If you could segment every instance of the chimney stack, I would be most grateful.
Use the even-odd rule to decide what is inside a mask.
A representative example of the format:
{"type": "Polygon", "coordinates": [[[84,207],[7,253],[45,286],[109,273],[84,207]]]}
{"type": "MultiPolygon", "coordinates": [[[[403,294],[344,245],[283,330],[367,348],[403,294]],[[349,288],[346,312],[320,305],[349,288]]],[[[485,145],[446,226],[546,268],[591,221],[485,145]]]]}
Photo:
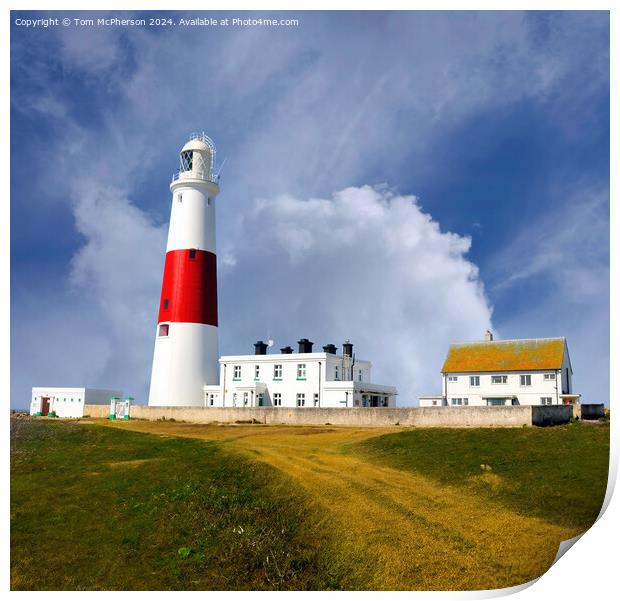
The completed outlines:
{"type": "Polygon", "coordinates": [[[487,329],[485,333],[485,341],[493,341],[493,333],[489,330],[487,329]]]}
{"type": "Polygon", "coordinates": [[[298,353],[312,353],[312,348],[314,343],[310,341],[306,338],[303,338],[298,341],[299,349],[298,353]]]}
{"type": "Polygon", "coordinates": [[[254,344],[255,350],[255,355],[266,355],[267,353],[267,345],[268,344],[264,343],[261,339],[254,344]]]}
{"type": "Polygon", "coordinates": [[[353,344],[348,340],[347,339],[343,345],[343,356],[345,356],[352,357],[353,353],[353,344]]]}
{"type": "Polygon", "coordinates": [[[323,351],[326,353],[335,355],[337,352],[337,347],[333,344],[328,344],[324,346],[323,347],[323,351]]]}
{"type": "Polygon", "coordinates": [[[283,354],[292,354],[293,352],[293,351],[292,347],[288,346],[287,346],[280,349],[282,355],[283,354]]]}

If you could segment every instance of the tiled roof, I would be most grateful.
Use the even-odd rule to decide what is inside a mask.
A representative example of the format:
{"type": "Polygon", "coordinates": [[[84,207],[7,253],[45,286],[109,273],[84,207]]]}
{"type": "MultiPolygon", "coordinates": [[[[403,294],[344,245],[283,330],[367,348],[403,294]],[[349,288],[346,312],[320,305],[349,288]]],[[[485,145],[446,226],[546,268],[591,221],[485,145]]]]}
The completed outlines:
{"type": "Polygon", "coordinates": [[[518,370],[561,369],[566,341],[564,337],[536,339],[485,341],[451,345],[441,371],[445,373],[450,372],[484,372],[518,370]]]}

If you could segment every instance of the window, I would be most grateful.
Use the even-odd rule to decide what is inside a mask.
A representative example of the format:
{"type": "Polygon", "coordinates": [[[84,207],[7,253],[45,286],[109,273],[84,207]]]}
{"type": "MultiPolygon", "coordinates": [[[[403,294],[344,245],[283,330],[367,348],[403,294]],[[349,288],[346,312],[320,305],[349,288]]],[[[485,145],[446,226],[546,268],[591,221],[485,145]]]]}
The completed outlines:
{"type": "Polygon", "coordinates": [[[318,393],[314,393],[314,397],[313,399],[315,408],[317,405],[318,407],[319,399],[319,395],[318,393]]]}
{"type": "Polygon", "coordinates": [[[233,406],[236,406],[237,397],[237,393],[235,393],[237,392],[233,393],[233,406]]]}
{"type": "Polygon", "coordinates": [[[167,324],[160,324],[159,327],[158,336],[161,337],[167,337],[169,334],[169,324],[165,323],[167,324]]]}
{"type": "Polygon", "coordinates": [[[448,382],[456,382],[458,380],[458,376],[448,376],[447,378],[448,382]]]}
{"type": "Polygon", "coordinates": [[[163,308],[164,310],[168,310],[169,308],[169,299],[164,299],[163,304],[163,308]]]}
{"type": "Polygon", "coordinates": [[[520,385],[523,386],[531,386],[531,375],[527,374],[528,375],[520,375],[520,385]]]}
{"type": "Polygon", "coordinates": [[[487,399],[487,405],[490,406],[505,406],[506,404],[506,399],[499,399],[495,398],[497,399],[487,399]]]}
{"type": "Polygon", "coordinates": [[[360,369],[358,371],[358,381],[361,382],[363,381],[363,371],[364,370],[360,369]]]}
{"type": "Polygon", "coordinates": [[[278,380],[282,379],[282,365],[280,364],[275,364],[274,367],[273,378],[274,380],[278,380]]]}
{"type": "Polygon", "coordinates": [[[181,171],[191,171],[193,164],[193,151],[185,151],[181,153],[181,171]]]}
{"type": "Polygon", "coordinates": [[[211,394],[209,396],[209,405],[212,406],[214,405],[214,396],[215,395],[211,394]]]}
{"type": "Polygon", "coordinates": [[[249,394],[248,392],[244,392],[243,395],[243,405],[246,406],[248,405],[249,394]]]}
{"type": "Polygon", "coordinates": [[[544,405],[551,405],[552,403],[552,397],[541,397],[541,404],[544,405]]]}
{"type": "Polygon", "coordinates": [[[282,402],[281,393],[274,393],[273,398],[273,402],[274,406],[281,406],[282,402]]]}
{"type": "Polygon", "coordinates": [[[212,198],[210,197],[208,197],[207,202],[208,206],[210,206],[212,202],[212,198]]]}
{"type": "Polygon", "coordinates": [[[433,400],[432,403],[433,406],[436,406],[437,405],[437,401],[435,400],[433,400]]]}
{"type": "Polygon", "coordinates": [[[241,378],[241,366],[239,365],[235,365],[233,369],[233,380],[240,380],[241,378]]]}
{"type": "Polygon", "coordinates": [[[476,387],[480,386],[480,376],[470,376],[470,386],[475,387],[476,387]]]}
{"type": "Polygon", "coordinates": [[[260,376],[260,365],[255,365],[254,379],[257,380],[259,380],[260,376]]]}
{"type": "Polygon", "coordinates": [[[491,378],[491,383],[494,384],[506,384],[507,382],[507,375],[492,375],[491,378]]]}
{"type": "Polygon", "coordinates": [[[547,381],[555,380],[556,378],[556,374],[554,373],[545,373],[544,376],[544,380],[547,381]]]}
{"type": "Polygon", "coordinates": [[[177,199],[179,203],[182,203],[182,194],[179,193],[177,196],[177,199]]]}
{"type": "Polygon", "coordinates": [[[263,406],[264,398],[264,393],[258,393],[257,398],[258,402],[258,406],[263,406]]]}
{"type": "Polygon", "coordinates": [[[302,407],[305,406],[305,394],[303,393],[297,393],[296,400],[296,404],[298,407],[302,407]]]}
{"type": "Polygon", "coordinates": [[[306,364],[298,364],[297,367],[297,379],[300,380],[305,380],[306,378],[306,364]]]}
{"type": "Polygon", "coordinates": [[[334,368],[334,380],[339,380],[339,367],[336,365],[334,368]]]}
{"type": "Polygon", "coordinates": [[[189,259],[191,260],[195,260],[197,255],[197,249],[193,248],[191,249],[189,249],[189,259]]]}
{"type": "Polygon", "coordinates": [[[467,399],[459,398],[452,398],[451,400],[451,404],[454,406],[460,406],[464,404],[467,404],[467,399]]]}

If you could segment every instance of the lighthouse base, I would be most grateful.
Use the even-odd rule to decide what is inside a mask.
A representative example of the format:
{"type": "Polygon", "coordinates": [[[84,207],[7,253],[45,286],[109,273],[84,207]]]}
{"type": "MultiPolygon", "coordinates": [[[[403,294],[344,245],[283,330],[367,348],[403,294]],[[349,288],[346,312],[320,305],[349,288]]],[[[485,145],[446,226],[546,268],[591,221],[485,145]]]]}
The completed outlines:
{"type": "Polygon", "coordinates": [[[204,406],[204,385],[219,384],[219,370],[218,359],[219,355],[217,327],[203,324],[174,322],[169,324],[166,335],[160,335],[160,327],[156,338],[148,406],[204,406]]]}

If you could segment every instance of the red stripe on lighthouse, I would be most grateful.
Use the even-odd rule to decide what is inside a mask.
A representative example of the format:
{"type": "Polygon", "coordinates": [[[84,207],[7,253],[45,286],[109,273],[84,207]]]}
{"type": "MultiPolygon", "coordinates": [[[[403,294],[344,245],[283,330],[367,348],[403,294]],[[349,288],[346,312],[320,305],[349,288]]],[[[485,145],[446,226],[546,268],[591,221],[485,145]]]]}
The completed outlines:
{"type": "Polygon", "coordinates": [[[217,292],[216,255],[207,251],[195,249],[171,250],[166,255],[158,323],[169,322],[199,323],[214,326],[218,326],[217,292]]]}

